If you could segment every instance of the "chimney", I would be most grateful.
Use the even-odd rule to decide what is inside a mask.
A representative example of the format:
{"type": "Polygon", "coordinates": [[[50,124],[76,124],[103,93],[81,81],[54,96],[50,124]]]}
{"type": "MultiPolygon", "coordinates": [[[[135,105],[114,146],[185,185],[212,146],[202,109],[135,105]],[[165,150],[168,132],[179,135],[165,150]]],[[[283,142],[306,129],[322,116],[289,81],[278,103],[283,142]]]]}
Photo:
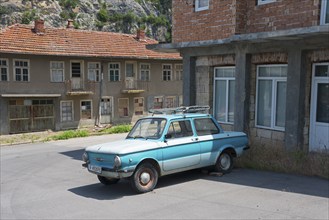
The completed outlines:
{"type": "Polygon", "coordinates": [[[136,35],[137,40],[142,41],[146,40],[145,39],[145,30],[143,29],[138,29],[137,32],[137,37],[136,35]]]}
{"type": "Polygon", "coordinates": [[[39,20],[35,20],[34,32],[39,34],[43,34],[45,32],[44,21],[45,20],[37,19],[39,20]]]}
{"type": "Polygon", "coordinates": [[[67,21],[67,29],[70,29],[74,28],[73,21],[74,20],[70,19],[67,21]]]}

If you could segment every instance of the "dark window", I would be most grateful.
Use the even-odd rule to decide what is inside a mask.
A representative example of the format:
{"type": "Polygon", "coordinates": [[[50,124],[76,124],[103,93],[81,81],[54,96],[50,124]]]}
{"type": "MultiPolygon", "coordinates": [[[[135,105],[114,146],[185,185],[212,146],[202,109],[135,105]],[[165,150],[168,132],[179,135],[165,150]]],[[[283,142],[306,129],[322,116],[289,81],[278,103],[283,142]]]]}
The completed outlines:
{"type": "Polygon", "coordinates": [[[0,81],[8,81],[8,65],[7,60],[3,59],[0,59],[0,81]]]}
{"type": "Polygon", "coordinates": [[[167,138],[176,138],[192,136],[193,134],[192,130],[191,123],[189,120],[186,120],[182,121],[175,121],[171,123],[168,131],[169,137],[167,138]]]}
{"type": "Polygon", "coordinates": [[[215,124],[213,120],[210,118],[205,118],[201,119],[195,119],[194,122],[197,134],[198,134],[198,136],[206,135],[217,134],[219,133],[219,129],[218,128],[215,124]]]}
{"type": "Polygon", "coordinates": [[[15,74],[15,81],[29,81],[29,63],[26,61],[21,61],[17,60],[13,63],[15,64],[14,68],[15,74]]]}
{"type": "Polygon", "coordinates": [[[32,105],[53,105],[53,100],[32,100],[32,105]]]}
{"type": "Polygon", "coordinates": [[[72,77],[80,77],[81,75],[81,63],[79,62],[73,62],[71,63],[72,73],[72,77]]]}

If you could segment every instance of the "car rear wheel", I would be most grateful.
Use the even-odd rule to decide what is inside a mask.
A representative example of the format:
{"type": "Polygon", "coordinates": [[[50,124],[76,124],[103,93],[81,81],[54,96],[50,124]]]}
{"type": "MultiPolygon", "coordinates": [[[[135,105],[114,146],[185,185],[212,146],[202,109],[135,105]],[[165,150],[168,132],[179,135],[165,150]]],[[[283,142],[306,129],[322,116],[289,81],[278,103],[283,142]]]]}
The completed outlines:
{"type": "Polygon", "coordinates": [[[130,178],[130,182],[132,187],[136,192],[140,193],[144,193],[152,191],[155,187],[157,183],[158,179],[158,173],[154,166],[152,164],[148,163],[144,163],[140,165],[139,165],[132,176],[130,178]]]}
{"type": "Polygon", "coordinates": [[[231,172],[233,168],[233,158],[231,154],[227,152],[224,151],[219,157],[217,160],[215,167],[216,171],[219,172],[226,174],[231,172]]]}
{"type": "Polygon", "coordinates": [[[102,184],[107,185],[116,184],[119,180],[120,179],[113,178],[109,178],[98,175],[97,174],[98,179],[102,184]]]}

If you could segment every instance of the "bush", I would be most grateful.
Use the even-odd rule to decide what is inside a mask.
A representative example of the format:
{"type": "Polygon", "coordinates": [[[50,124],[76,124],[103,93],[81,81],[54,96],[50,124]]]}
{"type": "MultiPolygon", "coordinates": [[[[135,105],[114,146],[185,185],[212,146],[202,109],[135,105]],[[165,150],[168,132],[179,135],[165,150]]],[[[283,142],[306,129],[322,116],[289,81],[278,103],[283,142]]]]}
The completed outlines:
{"type": "Polygon", "coordinates": [[[72,9],[76,7],[78,5],[79,1],[77,0],[60,0],[59,2],[60,6],[61,6],[67,9],[72,9]]]}
{"type": "Polygon", "coordinates": [[[97,19],[102,22],[107,22],[109,19],[108,11],[104,8],[101,8],[97,14],[97,19]]]}
{"type": "Polygon", "coordinates": [[[7,8],[3,6],[0,6],[0,16],[5,14],[9,14],[10,12],[11,11],[7,8]]]}
{"type": "Polygon", "coordinates": [[[67,130],[69,131],[65,131],[57,135],[51,137],[52,140],[64,140],[72,138],[81,137],[85,137],[89,136],[89,135],[88,131],[84,130],[67,130]]]}
{"type": "Polygon", "coordinates": [[[125,133],[130,131],[132,127],[131,125],[127,124],[125,125],[120,125],[114,126],[110,128],[105,129],[101,132],[103,133],[110,134],[121,133],[125,133]]]}
{"type": "Polygon", "coordinates": [[[30,11],[27,11],[23,12],[22,17],[22,24],[30,24],[31,21],[35,20],[37,16],[36,17],[36,12],[34,9],[30,11]]]}
{"type": "Polygon", "coordinates": [[[314,153],[306,152],[301,150],[289,151],[279,148],[273,148],[264,146],[256,145],[251,145],[251,148],[241,157],[236,159],[236,165],[239,167],[249,168],[261,170],[265,170],[279,172],[298,174],[312,176],[316,176],[324,178],[329,179],[329,153],[314,153]]]}

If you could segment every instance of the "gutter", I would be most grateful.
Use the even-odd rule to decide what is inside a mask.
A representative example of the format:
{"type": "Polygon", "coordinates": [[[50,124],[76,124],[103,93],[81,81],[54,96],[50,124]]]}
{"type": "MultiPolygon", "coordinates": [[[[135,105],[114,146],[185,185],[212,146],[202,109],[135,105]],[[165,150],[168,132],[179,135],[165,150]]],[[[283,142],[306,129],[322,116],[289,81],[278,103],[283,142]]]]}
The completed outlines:
{"type": "Polygon", "coordinates": [[[151,50],[163,52],[168,52],[175,53],[179,51],[179,49],[188,48],[208,47],[212,46],[229,44],[234,43],[253,42],[255,43],[260,42],[264,42],[272,40],[285,41],[289,40],[293,40],[307,38],[313,36],[325,35],[329,39],[329,25],[321,25],[319,26],[315,26],[303,28],[299,28],[284,30],[275,31],[267,32],[263,32],[243,34],[239,34],[233,35],[228,38],[212,40],[199,41],[181,42],[177,43],[161,44],[152,44],[146,45],[146,48],[151,50]]]}

